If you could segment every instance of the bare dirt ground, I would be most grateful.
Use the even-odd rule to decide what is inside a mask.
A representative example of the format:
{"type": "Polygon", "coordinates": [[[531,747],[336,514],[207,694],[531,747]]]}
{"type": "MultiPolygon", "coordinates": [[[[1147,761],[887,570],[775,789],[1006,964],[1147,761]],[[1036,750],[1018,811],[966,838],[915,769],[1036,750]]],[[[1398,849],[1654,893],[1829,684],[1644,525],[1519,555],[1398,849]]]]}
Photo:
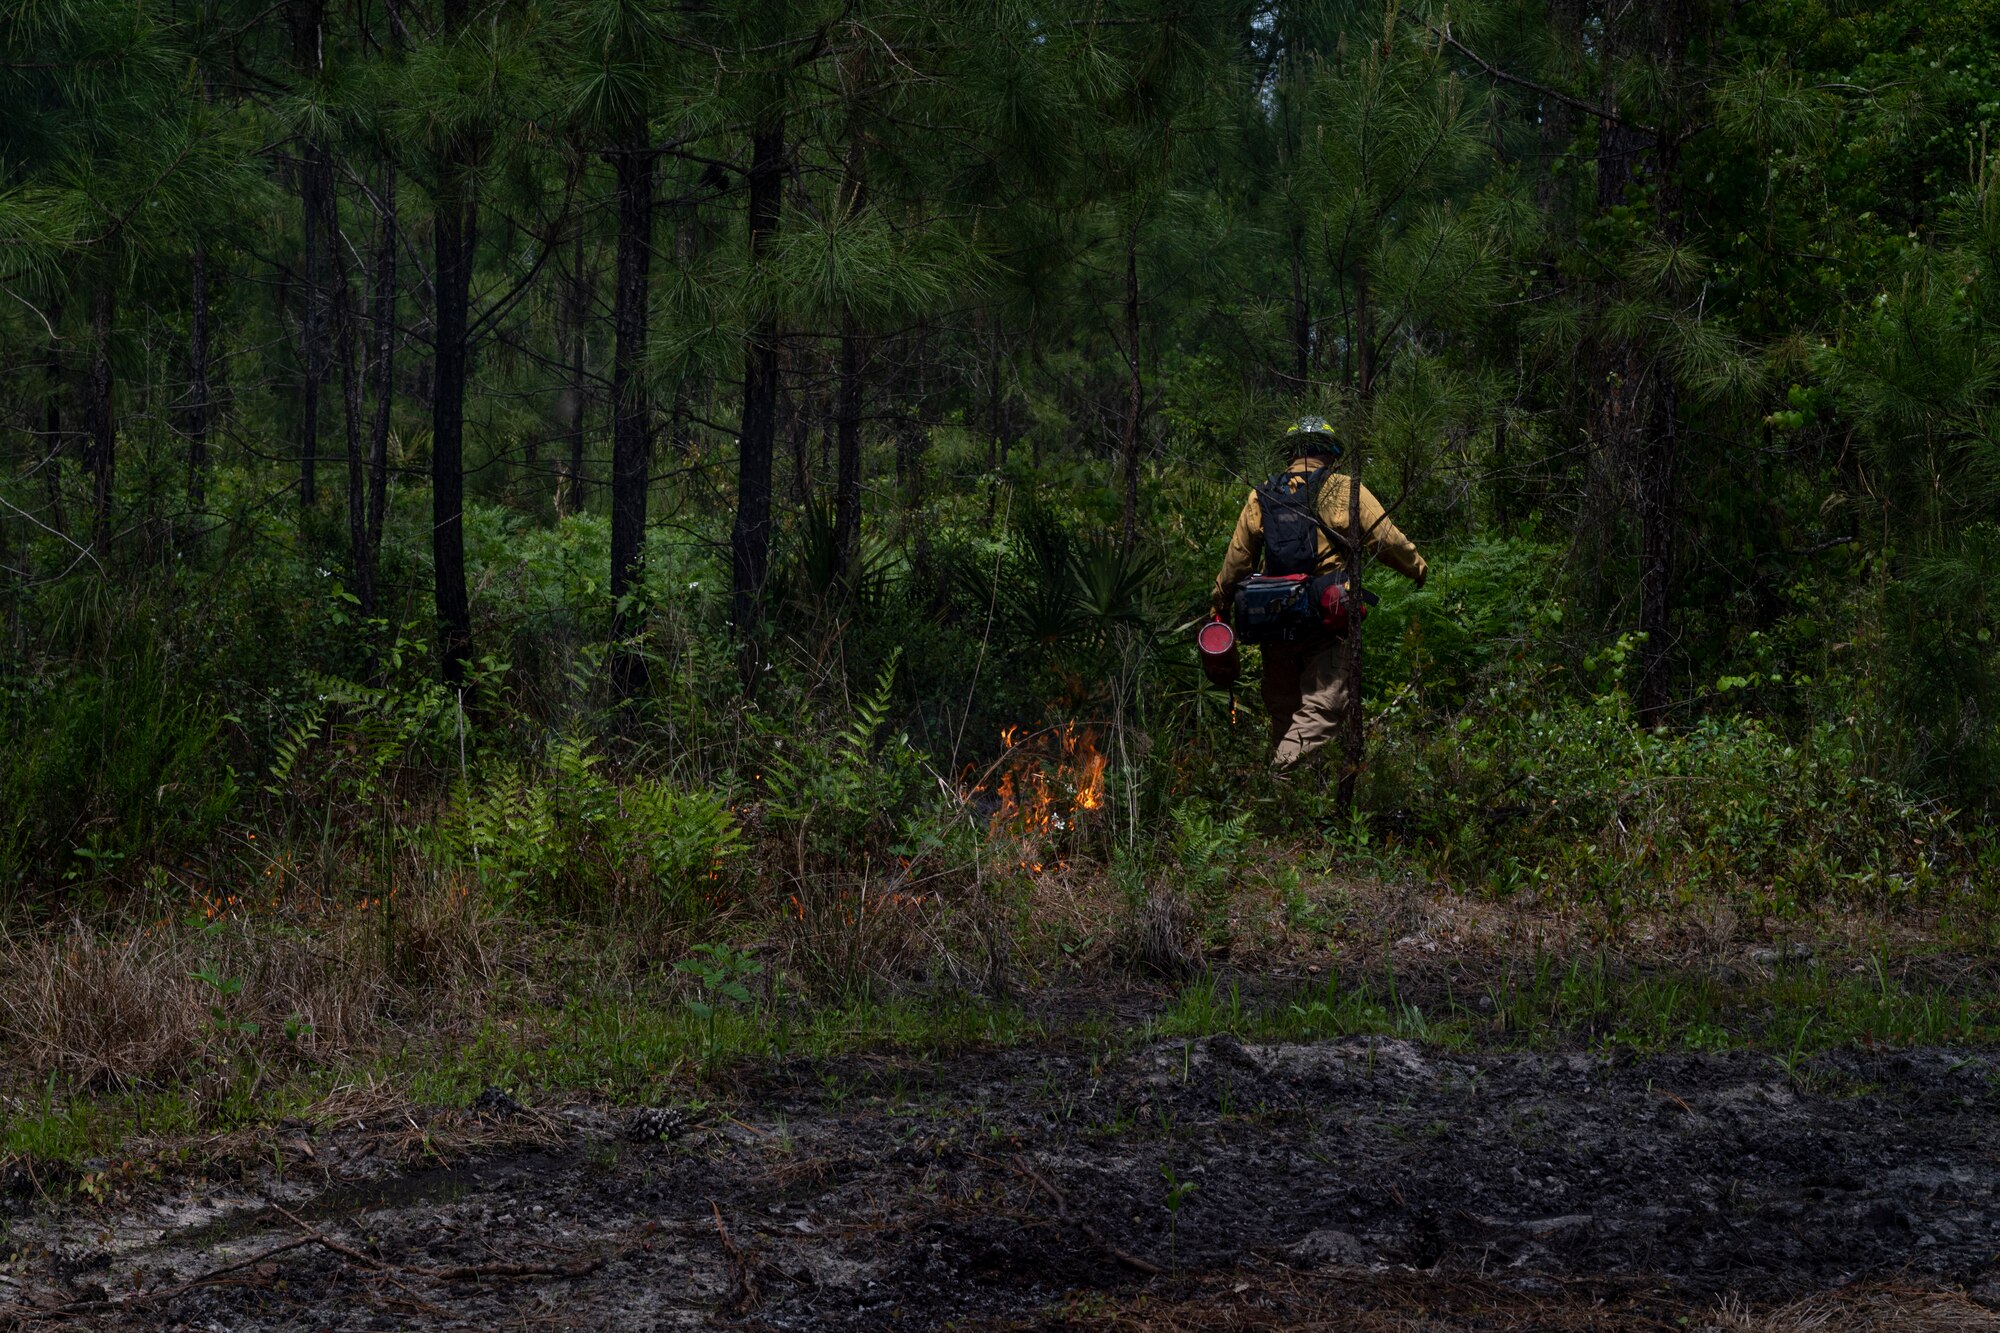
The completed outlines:
{"type": "Polygon", "coordinates": [[[269,1164],[228,1179],[160,1180],[107,1207],[48,1210],[20,1186],[0,1239],[0,1328],[212,1329],[927,1328],[1986,1328],[2000,1299],[2000,1053],[1932,1050],[1833,1054],[1787,1070],[1760,1053],[1609,1060],[1593,1053],[1444,1053],[1382,1038],[1265,1046],[1223,1037],[1110,1054],[1069,1046],[974,1052],[934,1062],[887,1056],[795,1065],[750,1076],[725,1103],[680,1108],[520,1107],[496,1092],[450,1118],[515,1140],[516,1148],[419,1168],[428,1123],[409,1111],[360,1111],[339,1126],[281,1132],[269,1164]]]}

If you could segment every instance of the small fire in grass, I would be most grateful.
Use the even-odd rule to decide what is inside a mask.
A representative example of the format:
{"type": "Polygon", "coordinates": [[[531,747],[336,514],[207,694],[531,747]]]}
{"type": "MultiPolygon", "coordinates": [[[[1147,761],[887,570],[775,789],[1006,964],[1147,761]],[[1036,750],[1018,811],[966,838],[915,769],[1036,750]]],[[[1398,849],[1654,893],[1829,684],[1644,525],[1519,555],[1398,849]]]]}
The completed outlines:
{"type": "Polygon", "coordinates": [[[1097,750],[1094,731],[1071,724],[1025,735],[1019,727],[1006,727],[1000,738],[1007,751],[999,764],[1004,770],[995,792],[997,803],[989,819],[989,831],[1011,833],[1022,838],[1040,837],[1069,828],[1081,812],[1099,810],[1103,805],[1107,758],[1097,750]]]}

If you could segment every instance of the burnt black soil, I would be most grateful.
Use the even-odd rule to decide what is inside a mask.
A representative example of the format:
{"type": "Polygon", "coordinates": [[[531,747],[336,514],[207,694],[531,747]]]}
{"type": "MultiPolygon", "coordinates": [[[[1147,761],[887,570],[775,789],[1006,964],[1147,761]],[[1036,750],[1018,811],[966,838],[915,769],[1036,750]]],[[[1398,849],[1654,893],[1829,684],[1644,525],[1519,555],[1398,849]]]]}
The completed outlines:
{"type": "Polygon", "coordinates": [[[243,1182],[244,1211],[106,1252],[101,1218],[48,1223],[44,1239],[15,1258],[17,1316],[123,1328],[672,1328],[727,1322],[774,1328],[932,1327],[954,1322],[1036,1327],[1224,1294],[1229,1312],[1176,1325],[1283,1326],[1247,1318],[1270,1291],[1345,1282],[1357,1299],[1389,1283],[1473,1282],[1491,1298],[1448,1326],[1531,1326],[1498,1314],[1507,1297],[1559,1300],[1673,1326],[1678,1312],[1787,1300],[1851,1283],[1901,1283],[2000,1298],[2000,1107],[1992,1052],[1837,1052],[1791,1068],[1752,1052],[1612,1060],[1593,1054],[1450,1054],[1383,1039],[1258,1046],[1223,1037],[1098,1058],[1079,1050],[978,1052],[935,1062],[857,1059],[776,1070],[725,1106],[581,1112],[563,1149],[316,1189],[286,1181],[294,1219],[255,1206],[259,1186],[243,1182]],[[303,1235],[308,1227],[353,1253],[311,1243],[182,1294],[147,1296],[303,1235]],[[560,1267],[607,1260],[582,1276],[504,1275],[496,1266],[560,1267]]]}

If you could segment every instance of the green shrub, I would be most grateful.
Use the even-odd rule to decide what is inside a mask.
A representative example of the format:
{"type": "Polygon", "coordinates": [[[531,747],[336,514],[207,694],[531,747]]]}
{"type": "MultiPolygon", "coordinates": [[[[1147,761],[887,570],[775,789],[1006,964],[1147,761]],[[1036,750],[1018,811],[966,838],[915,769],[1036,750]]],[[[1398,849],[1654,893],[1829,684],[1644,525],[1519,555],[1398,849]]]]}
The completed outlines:
{"type": "Polygon", "coordinates": [[[1631,892],[1636,902],[1686,900],[1701,892],[1747,892],[1779,911],[1828,899],[1893,897],[1927,892],[1964,864],[1965,850],[1950,811],[1867,774],[1847,733],[1821,724],[1795,740],[1756,716],[1717,713],[1682,731],[1639,727],[1622,692],[1586,700],[1534,697],[1523,685],[1497,686],[1462,714],[1426,727],[1392,709],[1378,730],[1378,752],[1364,788],[1364,802],[1419,846],[1443,874],[1485,882],[1500,892],[1546,883],[1592,899],[1631,892]]]}
{"type": "Polygon", "coordinates": [[[221,718],[173,677],[158,651],[148,648],[116,661],[103,672],[86,671],[22,685],[0,705],[0,747],[8,758],[0,767],[0,890],[15,891],[110,869],[123,860],[202,847],[236,803],[239,785],[221,744],[221,718]]]}
{"type": "Polygon", "coordinates": [[[430,849],[473,873],[501,898],[533,907],[561,906],[601,920],[631,912],[685,919],[702,914],[742,846],[742,832],[724,796],[712,791],[679,788],[660,778],[640,777],[615,782],[583,739],[570,736],[555,743],[539,771],[500,761],[481,773],[474,785],[460,787],[444,816],[428,832],[430,849]]]}

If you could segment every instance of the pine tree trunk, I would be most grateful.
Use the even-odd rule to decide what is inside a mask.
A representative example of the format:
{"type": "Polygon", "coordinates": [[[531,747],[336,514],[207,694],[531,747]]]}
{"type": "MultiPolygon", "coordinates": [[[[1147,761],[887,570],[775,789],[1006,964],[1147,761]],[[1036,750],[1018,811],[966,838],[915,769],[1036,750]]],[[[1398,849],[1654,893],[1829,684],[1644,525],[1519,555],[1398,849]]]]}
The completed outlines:
{"type": "Polygon", "coordinates": [[[116,436],[111,358],[111,343],[114,327],[116,290],[110,278],[99,279],[92,294],[92,358],[85,409],[89,444],[88,468],[92,483],[92,542],[100,553],[107,549],[111,533],[116,436]]]}
{"type": "Polygon", "coordinates": [[[432,462],[434,587],[443,677],[449,686],[462,686],[473,647],[464,560],[463,521],[463,425],[469,354],[467,328],[476,215],[466,185],[452,165],[445,164],[437,201],[434,229],[434,286],[436,291],[432,462]]]}
{"type": "Polygon", "coordinates": [[[563,502],[561,507],[565,513],[582,513],[587,497],[585,475],[585,431],[587,402],[586,355],[590,281],[585,269],[584,231],[580,222],[573,238],[570,270],[566,278],[563,323],[569,380],[561,406],[566,450],[563,502]]]}
{"type": "Polygon", "coordinates": [[[862,499],[861,419],[863,402],[863,338],[850,317],[842,332],[836,407],[837,461],[834,539],[837,581],[845,592],[851,593],[859,569],[862,499]]]}
{"type": "MultiPolygon", "coordinates": [[[[307,296],[302,330],[303,372],[300,430],[300,504],[309,510],[316,503],[320,408],[322,390],[330,378],[333,301],[329,275],[334,211],[332,165],[323,145],[308,132],[302,146],[299,181],[304,239],[303,273],[307,296]]],[[[324,16],[325,0],[290,0],[294,70],[301,82],[317,78],[323,68],[324,16]]]]}
{"type": "Polygon", "coordinates": [[[193,253],[192,266],[189,368],[190,386],[187,419],[187,499],[190,512],[200,513],[205,505],[208,464],[207,448],[210,423],[210,335],[209,255],[206,246],[198,246],[193,253]]]}
{"type": "MultiPolygon", "coordinates": [[[[694,450],[692,414],[695,397],[695,379],[684,371],[676,379],[669,412],[669,438],[677,460],[684,463],[692,458],[694,450]]],[[[696,240],[692,219],[693,207],[685,206],[680,209],[675,228],[673,258],[676,269],[685,272],[694,261],[696,240]]]]}
{"type": "MultiPolygon", "coordinates": [[[[303,369],[299,449],[301,505],[309,510],[317,500],[317,460],[321,389],[329,377],[332,297],[327,273],[331,239],[328,230],[333,212],[331,163],[322,145],[308,133],[303,142],[298,171],[304,246],[303,275],[307,296],[301,333],[303,369]]],[[[289,6],[294,74],[301,83],[317,78],[323,67],[324,0],[292,0],[289,6]]]]}
{"type": "MultiPolygon", "coordinates": [[[[1651,726],[1665,722],[1671,705],[1670,652],[1673,643],[1672,606],[1675,544],[1680,519],[1675,485],[1679,466],[1678,393],[1671,368],[1657,350],[1651,365],[1656,380],[1651,426],[1637,476],[1641,534],[1640,628],[1643,635],[1638,701],[1640,721],[1651,726]]],[[[1654,148],[1654,220],[1668,246],[1683,240],[1679,130],[1671,124],[1654,148]]],[[[1656,47],[1670,87],[1686,77],[1692,7],[1689,0],[1666,0],[1657,11],[1656,47]]]]}
{"type": "Polygon", "coordinates": [[[644,630],[644,611],[636,605],[641,595],[650,457],[650,410],[644,382],[653,207],[654,160],[642,129],[612,155],[617,182],[619,222],[614,300],[613,405],[614,414],[610,554],[610,590],[613,604],[612,637],[618,647],[611,663],[614,692],[621,703],[635,698],[646,683],[643,657],[627,648],[627,641],[644,630]]]}
{"type": "Polygon", "coordinates": [[[1124,474],[1123,541],[1128,549],[1136,543],[1138,530],[1139,452],[1143,397],[1140,339],[1140,292],[1136,256],[1136,232],[1128,233],[1126,251],[1126,286],[1124,306],[1126,353],[1128,364],[1128,397],[1122,435],[1123,470],[1124,474]]]}
{"type": "Polygon", "coordinates": [[[318,442],[321,390],[328,377],[330,317],[325,258],[330,243],[324,233],[327,209],[320,190],[329,183],[321,170],[321,155],[315,146],[308,144],[301,166],[300,187],[305,246],[303,268],[306,291],[305,314],[301,331],[303,358],[299,454],[301,506],[310,510],[317,501],[318,442]]]}
{"type": "MultiPolygon", "coordinates": [[[[1351,614],[1344,642],[1343,674],[1346,680],[1347,710],[1344,720],[1343,759],[1336,795],[1336,808],[1344,818],[1352,818],[1356,805],[1358,779],[1365,757],[1364,662],[1361,617],[1351,614]]],[[[1357,266],[1355,281],[1355,311],[1357,392],[1364,407],[1372,397],[1375,379],[1374,334],[1370,276],[1365,266],[1357,266]]],[[[1366,551],[1359,501],[1364,471],[1363,448],[1358,440],[1353,442],[1349,493],[1348,534],[1350,551],[1348,592],[1358,613],[1366,551]]]]}
{"type": "MultiPolygon", "coordinates": [[[[988,310],[978,319],[984,335],[985,349],[986,430],[986,472],[997,481],[1001,459],[1000,439],[1001,431],[1001,371],[1000,367],[1002,336],[997,313],[988,310]]],[[[997,483],[989,492],[989,521],[997,489],[997,483]]]]}
{"type": "MultiPolygon", "coordinates": [[[[45,360],[45,380],[43,413],[44,481],[50,528],[60,536],[67,536],[67,526],[62,487],[62,464],[65,442],[62,415],[64,380],[60,339],[51,336],[45,360]]],[[[58,307],[48,312],[51,325],[59,324],[62,315],[58,307]]]]}
{"type": "Polygon", "coordinates": [[[1304,225],[1295,224],[1291,229],[1292,331],[1294,362],[1295,391],[1304,393],[1310,386],[1312,350],[1312,323],[1305,279],[1306,258],[1304,225]]]}
{"type": "Polygon", "coordinates": [[[334,306],[336,349],[343,403],[343,428],[346,451],[346,503],[354,592],[362,620],[373,618],[375,600],[373,560],[369,540],[369,491],[364,442],[364,388],[359,356],[359,313],[353,288],[344,263],[339,265],[334,306]]]}
{"type": "Polygon", "coordinates": [[[1369,275],[1365,267],[1357,266],[1355,305],[1355,346],[1356,392],[1365,401],[1372,397],[1376,372],[1374,316],[1369,275]]]}
{"type": "Polygon", "coordinates": [[[1001,347],[1003,335],[997,313],[989,312],[983,319],[987,344],[986,359],[987,420],[986,425],[987,449],[986,469],[992,483],[987,487],[987,506],[986,521],[990,525],[995,521],[1000,489],[1000,471],[1003,454],[1001,445],[1002,429],[1001,347]]]}
{"type": "Polygon", "coordinates": [[[372,294],[374,345],[374,412],[370,443],[367,528],[365,540],[371,576],[377,570],[386,513],[389,443],[392,424],[397,294],[397,249],[400,244],[396,177],[393,165],[384,167],[380,196],[380,233],[372,294]]]}
{"type": "MultiPolygon", "coordinates": [[[[762,594],[769,570],[775,413],[778,388],[777,357],[778,331],[769,317],[761,317],[751,330],[747,352],[740,431],[737,510],[732,530],[732,620],[739,634],[752,644],[761,631],[762,594]]],[[[778,225],[784,170],[784,125],[781,117],[763,120],[753,134],[749,184],[749,251],[752,268],[756,266],[778,225]]],[[[757,660],[754,650],[744,657],[746,682],[754,679],[757,660]]]]}
{"type": "MultiPolygon", "coordinates": [[[[915,335],[911,358],[914,364],[913,385],[905,392],[903,410],[898,419],[896,441],[897,486],[902,505],[904,526],[906,531],[922,512],[925,496],[925,467],[928,442],[928,429],[925,417],[925,396],[929,333],[926,327],[920,325],[915,335]]],[[[928,558],[930,533],[920,525],[916,530],[915,545],[919,564],[928,558]]]]}
{"type": "Polygon", "coordinates": [[[809,391],[804,384],[806,373],[796,367],[796,358],[780,355],[779,362],[779,389],[774,410],[777,421],[773,434],[783,433],[788,441],[792,468],[791,494],[794,505],[802,512],[808,511],[813,505],[815,487],[810,452],[812,405],[809,391]],[[794,362],[792,377],[796,387],[788,393],[782,388],[786,361],[794,362]]]}
{"type": "Polygon", "coordinates": [[[1662,374],[1653,392],[1649,426],[1635,481],[1641,531],[1639,625],[1642,635],[1637,701],[1640,723],[1653,727],[1665,721],[1670,707],[1669,650],[1671,639],[1671,594],[1676,520],[1675,481],[1678,457],[1677,396],[1671,378],[1662,374]]]}
{"type": "MultiPolygon", "coordinates": [[[[1678,516],[1674,490],[1679,448],[1677,396],[1671,372],[1658,349],[1631,337],[1615,337],[1605,352],[1610,369],[1602,377],[1596,429],[1598,448],[1626,477],[1639,539],[1639,629],[1642,636],[1635,704],[1641,724],[1654,727],[1665,721],[1671,705],[1669,683],[1674,538],[1678,516]]],[[[1679,239],[1678,144],[1671,129],[1659,137],[1634,125],[1605,120],[1599,126],[1598,207],[1605,211],[1623,202],[1643,161],[1650,186],[1653,226],[1666,244],[1679,239]]],[[[1605,27],[1603,58],[1607,73],[1601,104],[1615,108],[1619,93],[1612,76],[1620,60],[1638,56],[1655,66],[1663,85],[1671,89],[1680,77],[1687,58],[1687,0],[1667,0],[1654,8],[1624,10],[1605,27]]]]}
{"type": "MultiPolygon", "coordinates": [[[[1551,169],[1568,149],[1579,128],[1579,114],[1569,103],[1553,98],[1544,98],[1539,109],[1539,132],[1544,168],[1535,183],[1536,202],[1544,212],[1553,213],[1557,205],[1559,176],[1551,169]]],[[[1581,60],[1585,0],[1548,0],[1548,28],[1554,49],[1564,56],[1581,60]]]]}

